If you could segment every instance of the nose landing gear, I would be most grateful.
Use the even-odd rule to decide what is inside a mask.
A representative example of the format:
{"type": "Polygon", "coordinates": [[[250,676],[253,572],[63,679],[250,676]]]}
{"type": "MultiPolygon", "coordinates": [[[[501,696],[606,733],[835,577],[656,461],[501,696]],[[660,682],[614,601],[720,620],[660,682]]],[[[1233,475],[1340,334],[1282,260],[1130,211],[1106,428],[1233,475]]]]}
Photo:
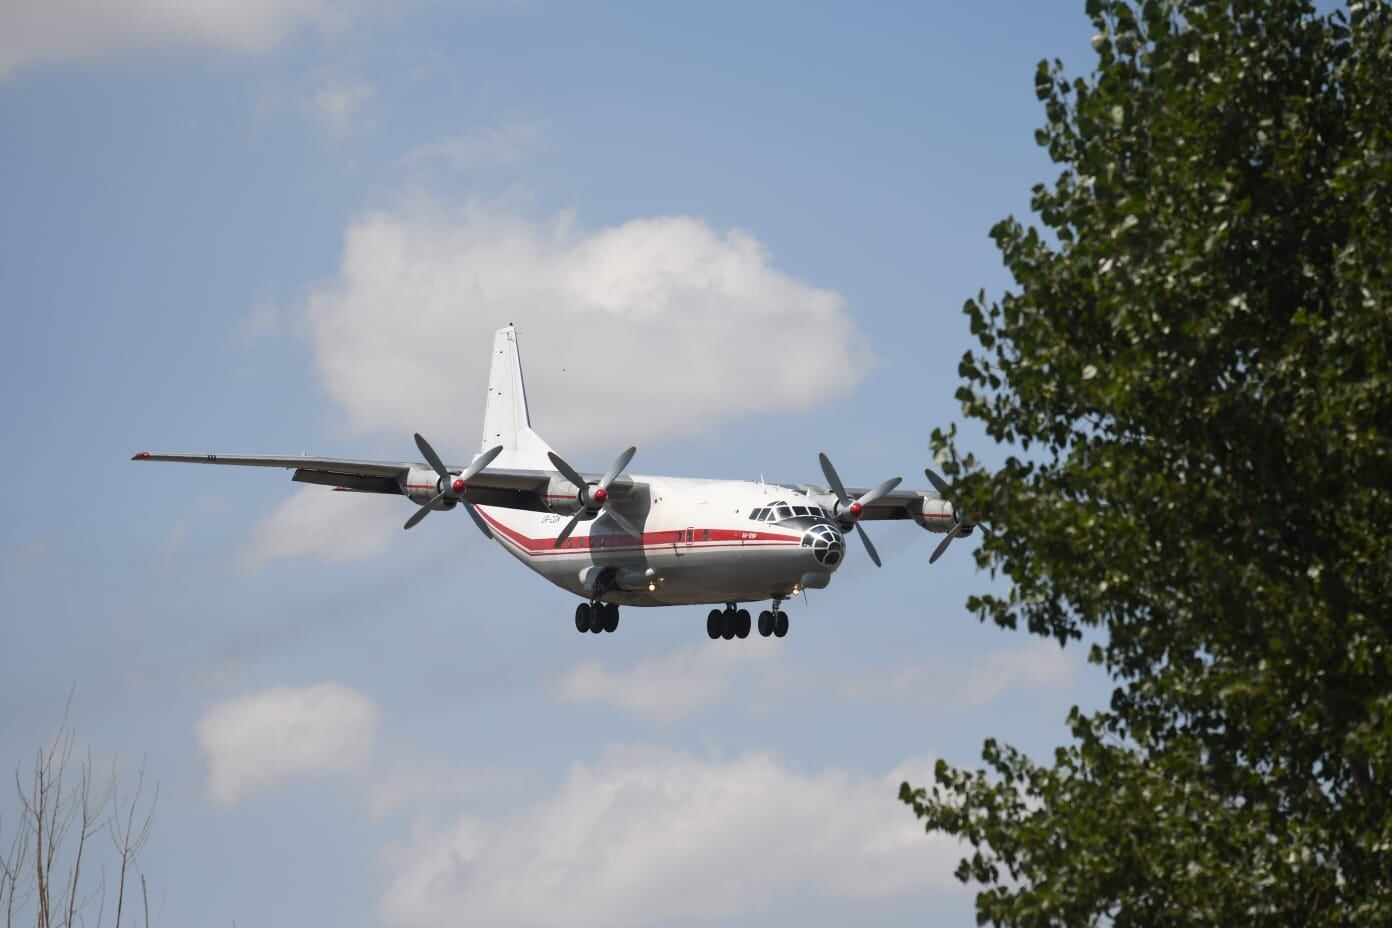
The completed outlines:
{"type": "Polygon", "coordinates": [[[782,638],[787,635],[789,628],[788,614],[781,609],[781,599],[774,599],[772,611],[764,611],[759,614],[758,627],[760,635],[764,637],[774,636],[782,638]]]}
{"type": "Polygon", "coordinates": [[[593,603],[582,603],[577,606],[575,614],[575,623],[577,631],[583,633],[588,632],[597,634],[601,632],[614,632],[619,625],[619,608],[617,604],[598,602],[593,603]]]}

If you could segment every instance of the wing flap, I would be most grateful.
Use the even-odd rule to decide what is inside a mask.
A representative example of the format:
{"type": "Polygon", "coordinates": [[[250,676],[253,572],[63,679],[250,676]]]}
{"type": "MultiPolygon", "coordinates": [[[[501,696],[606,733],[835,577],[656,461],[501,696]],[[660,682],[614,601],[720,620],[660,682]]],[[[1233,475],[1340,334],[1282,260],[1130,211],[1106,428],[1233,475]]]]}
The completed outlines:
{"type": "Polygon", "coordinates": [[[301,468],[295,470],[292,480],[296,482],[328,486],[361,492],[402,495],[401,485],[393,478],[370,475],[337,473],[301,468]]]}

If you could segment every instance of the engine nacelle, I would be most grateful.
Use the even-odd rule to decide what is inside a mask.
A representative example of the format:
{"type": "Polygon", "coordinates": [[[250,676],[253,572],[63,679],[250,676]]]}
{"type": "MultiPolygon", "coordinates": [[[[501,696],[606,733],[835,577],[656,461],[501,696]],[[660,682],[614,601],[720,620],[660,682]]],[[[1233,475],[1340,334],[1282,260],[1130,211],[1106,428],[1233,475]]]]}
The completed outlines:
{"type": "Polygon", "coordinates": [[[926,530],[937,533],[946,533],[952,529],[956,519],[954,507],[949,501],[934,497],[921,497],[918,503],[911,506],[911,510],[914,520],[926,530]]]}
{"type": "MultiPolygon", "coordinates": [[[[406,476],[402,480],[401,487],[403,494],[419,505],[423,505],[428,502],[440,492],[440,479],[433,469],[412,467],[408,470],[406,476]]],[[[436,508],[443,510],[453,508],[454,504],[453,500],[441,502],[436,508]]]]}
{"type": "Polygon", "coordinates": [[[558,476],[552,476],[549,481],[545,490],[547,507],[551,512],[563,515],[573,515],[582,508],[579,496],[579,488],[562,477],[558,476]]]}

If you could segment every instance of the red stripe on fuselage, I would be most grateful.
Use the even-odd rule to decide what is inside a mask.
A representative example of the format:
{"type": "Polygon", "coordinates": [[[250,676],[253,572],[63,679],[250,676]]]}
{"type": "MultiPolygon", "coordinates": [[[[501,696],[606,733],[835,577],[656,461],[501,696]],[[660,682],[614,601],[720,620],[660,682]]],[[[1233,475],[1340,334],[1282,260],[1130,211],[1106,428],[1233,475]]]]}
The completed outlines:
{"type": "Polygon", "coordinates": [[[487,524],[530,556],[539,556],[644,550],[650,548],[676,547],[680,549],[746,547],[768,547],[800,545],[801,537],[728,529],[696,529],[701,535],[701,541],[685,542],[685,529],[660,532],[644,533],[638,538],[618,533],[613,534],[572,536],[565,547],[556,548],[554,537],[532,538],[504,524],[479,507],[475,507],[487,524]]]}

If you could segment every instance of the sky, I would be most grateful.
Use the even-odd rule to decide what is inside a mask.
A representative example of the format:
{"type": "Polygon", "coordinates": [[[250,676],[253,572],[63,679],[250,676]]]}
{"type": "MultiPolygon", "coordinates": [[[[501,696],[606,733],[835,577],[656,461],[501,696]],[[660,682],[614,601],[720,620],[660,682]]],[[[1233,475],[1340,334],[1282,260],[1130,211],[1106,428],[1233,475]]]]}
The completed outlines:
{"type": "MultiPolygon", "coordinates": [[[[23,765],[68,714],[81,751],[160,785],[152,836],[141,858],[155,925],[416,926],[974,924],[971,893],[951,876],[962,848],[923,830],[896,797],[900,781],[928,782],[936,758],[973,766],[988,736],[1041,756],[1065,739],[1068,707],[1104,703],[1108,684],[1081,651],[977,623],[964,601],[1002,582],[975,571],[967,538],[930,568],[935,537],[910,524],[870,524],[884,568],[855,548],[829,588],[790,603],[787,639],[707,640],[704,608],[627,609],[615,635],[577,635],[572,597],[528,572],[455,511],[402,533],[408,503],[293,485],[284,472],[130,463],[134,451],[255,452],[414,460],[415,430],[456,462],[477,450],[492,331],[516,322],[535,429],[580,469],[600,471],[629,443],[639,447],[632,473],[819,482],[818,451],[827,452],[848,484],[924,486],[930,430],[959,421],[956,362],[970,345],[962,301],[1011,285],[987,232],[1058,172],[1035,145],[1034,65],[1046,56],[1086,74],[1091,29],[1079,2],[870,3],[409,2],[386,8],[350,0],[52,0],[0,6],[0,381],[9,490],[0,503],[0,767],[23,765]]],[[[962,444],[989,462],[1005,454],[965,421],[962,444]]],[[[0,789],[0,839],[9,834],[17,799],[0,789]]]]}

